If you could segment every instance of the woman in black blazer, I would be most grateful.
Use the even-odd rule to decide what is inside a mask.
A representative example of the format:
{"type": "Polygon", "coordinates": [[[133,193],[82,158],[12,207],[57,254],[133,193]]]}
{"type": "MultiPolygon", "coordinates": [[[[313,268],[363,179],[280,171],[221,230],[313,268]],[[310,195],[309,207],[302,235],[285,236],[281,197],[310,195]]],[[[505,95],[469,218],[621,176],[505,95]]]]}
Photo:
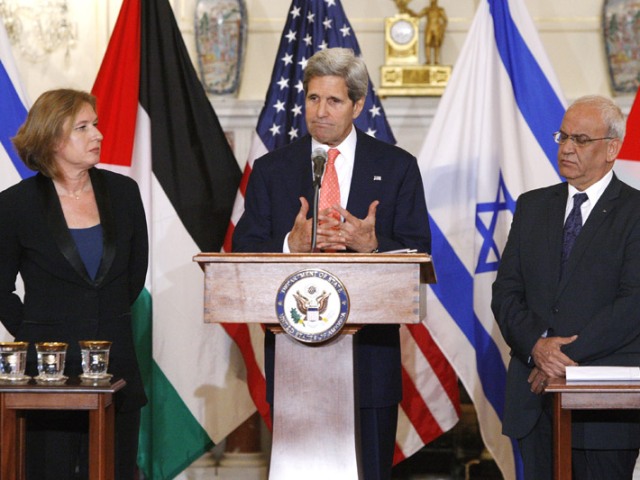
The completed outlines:
{"type": "MultiPolygon", "coordinates": [[[[95,97],[86,92],[63,89],[45,92],[35,103],[13,141],[22,161],[37,174],[0,193],[0,321],[16,339],[29,342],[28,374],[36,375],[35,341],[60,341],[68,343],[65,375],[76,375],[82,372],[78,341],[92,339],[112,341],[109,372],[126,380],[127,386],[116,395],[116,478],[131,480],[135,473],[141,407],[147,402],[134,349],[131,320],[131,306],[143,288],[148,264],[148,242],[145,215],[137,183],[128,177],[95,168],[99,161],[102,135],[98,129],[95,97]],[[24,283],[24,300],[15,293],[18,272],[24,283]]],[[[27,478],[32,479],[62,479],[85,478],[87,470],[87,412],[33,411],[27,415],[27,478]]]]}

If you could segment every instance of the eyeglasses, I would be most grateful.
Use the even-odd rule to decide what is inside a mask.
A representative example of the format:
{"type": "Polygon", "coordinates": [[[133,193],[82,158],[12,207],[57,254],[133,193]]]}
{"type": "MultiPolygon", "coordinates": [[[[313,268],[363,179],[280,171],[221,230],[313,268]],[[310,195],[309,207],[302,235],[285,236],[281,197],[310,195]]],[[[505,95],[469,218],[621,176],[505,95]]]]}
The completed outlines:
{"type": "Polygon", "coordinates": [[[573,144],[580,147],[585,146],[592,142],[602,140],[609,140],[617,137],[607,137],[597,138],[593,139],[588,136],[584,134],[576,135],[569,135],[562,131],[558,131],[553,133],[553,137],[555,142],[561,145],[565,144],[569,138],[573,143],[573,144]]]}

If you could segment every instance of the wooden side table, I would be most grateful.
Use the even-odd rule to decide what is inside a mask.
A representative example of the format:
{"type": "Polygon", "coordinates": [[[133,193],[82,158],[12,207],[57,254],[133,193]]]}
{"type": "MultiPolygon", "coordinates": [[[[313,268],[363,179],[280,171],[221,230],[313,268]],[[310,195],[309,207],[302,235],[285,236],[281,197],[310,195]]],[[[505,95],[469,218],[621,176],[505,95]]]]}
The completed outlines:
{"type": "Polygon", "coordinates": [[[64,385],[47,385],[37,384],[33,379],[24,385],[0,384],[0,479],[26,479],[25,458],[25,447],[26,425],[25,410],[89,410],[89,475],[91,480],[114,480],[114,411],[113,394],[125,386],[126,382],[120,379],[102,384],[84,384],[77,378],[70,378],[64,385]]]}
{"type": "Polygon", "coordinates": [[[572,476],[571,435],[571,410],[640,409],[640,382],[616,382],[612,381],[600,382],[568,382],[563,378],[551,379],[544,392],[554,394],[553,403],[554,467],[554,479],[559,480],[571,480],[572,476]]]}

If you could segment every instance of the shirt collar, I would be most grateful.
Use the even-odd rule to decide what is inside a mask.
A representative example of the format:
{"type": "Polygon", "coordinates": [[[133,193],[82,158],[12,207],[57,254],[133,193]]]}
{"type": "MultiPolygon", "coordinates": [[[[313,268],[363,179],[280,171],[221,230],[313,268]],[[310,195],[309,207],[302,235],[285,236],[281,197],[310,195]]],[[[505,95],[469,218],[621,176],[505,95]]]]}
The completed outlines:
{"type": "Polygon", "coordinates": [[[571,199],[577,193],[586,193],[588,197],[589,201],[591,205],[595,205],[599,199],[602,195],[604,191],[611,181],[613,177],[613,172],[611,169],[607,174],[599,180],[582,192],[581,192],[571,185],[569,185],[568,190],[568,198],[571,199]]]}
{"type": "Polygon", "coordinates": [[[330,148],[337,148],[340,152],[340,156],[344,158],[348,163],[352,164],[354,160],[355,156],[355,152],[357,140],[357,135],[356,128],[352,125],[351,131],[343,141],[343,142],[335,147],[329,147],[328,145],[319,143],[314,139],[312,137],[312,143],[311,148],[313,152],[317,148],[321,148],[327,152],[330,148]]]}

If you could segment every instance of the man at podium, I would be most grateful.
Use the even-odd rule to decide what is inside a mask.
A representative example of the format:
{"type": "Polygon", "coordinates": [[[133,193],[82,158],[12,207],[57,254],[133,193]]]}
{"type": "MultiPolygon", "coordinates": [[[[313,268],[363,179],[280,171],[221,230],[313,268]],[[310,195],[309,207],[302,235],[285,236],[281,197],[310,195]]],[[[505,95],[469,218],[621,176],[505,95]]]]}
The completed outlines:
{"type": "MultiPolygon", "coordinates": [[[[369,253],[407,248],[430,253],[431,238],[421,177],[415,157],[400,148],[379,141],[356,128],[352,123],[362,111],[368,87],[368,74],[363,60],[355,56],[350,49],[333,48],[320,51],[310,58],[304,71],[305,117],[309,133],[297,141],[257,159],[246,190],[244,214],[236,225],[233,240],[233,252],[264,252],[307,253],[311,251],[313,223],[311,207],[314,197],[314,161],[319,149],[326,154],[327,162],[321,183],[316,248],[321,251],[369,253]]],[[[366,325],[355,335],[356,375],[360,413],[360,441],[363,472],[366,480],[390,479],[396,432],[398,407],[402,394],[399,325],[366,325]]],[[[265,364],[267,379],[267,398],[273,409],[274,335],[268,331],[265,340],[265,364]]]]}

